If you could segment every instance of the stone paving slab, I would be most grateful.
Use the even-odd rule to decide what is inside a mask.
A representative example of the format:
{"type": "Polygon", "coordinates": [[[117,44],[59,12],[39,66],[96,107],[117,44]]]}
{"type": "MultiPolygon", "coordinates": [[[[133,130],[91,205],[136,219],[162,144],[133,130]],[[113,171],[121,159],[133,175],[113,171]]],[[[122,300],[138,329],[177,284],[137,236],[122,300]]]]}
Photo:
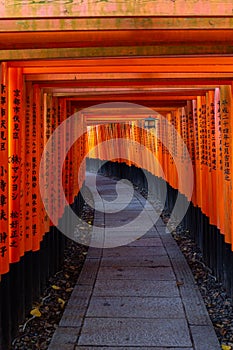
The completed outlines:
{"type": "Polygon", "coordinates": [[[123,247],[127,244],[127,247],[159,247],[163,248],[163,244],[158,236],[157,239],[153,237],[148,237],[144,245],[142,241],[141,243],[141,238],[139,233],[135,231],[128,232],[127,234],[123,232],[118,231],[117,233],[115,227],[112,232],[108,232],[110,231],[106,229],[105,232],[104,247],[106,248],[110,248],[123,247]],[[150,244],[149,239],[150,238],[151,238],[151,242],[150,244]],[[153,241],[152,238],[154,239],[153,241]]]}
{"type": "MultiPolygon", "coordinates": [[[[107,194],[102,197],[104,205],[105,204],[106,204],[110,206],[111,204],[109,205],[108,202],[111,203],[112,201],[114,205],[115,204],[121,203],[123,205],[137,205],[137,206],[141,205],[142,208],[143,204],[139,202],[137,198],[133,197],[132,198],[132,193],[128,192],[129,193],[119,193],[117,197],[117,195],[113,197],[111,194],[107,194]]],[[[114,207],[113,208],[114,210],[114,207]]]]}
{"type": "Polygon", "coordinates": [[[175,276],[171,267],[159,267],[153,266],[155,267],[100,267],[97,278],[100,280],[103,279],[112,279],[137,280],[152,280],[156,281],[167,280],[175,280],[175,276]]]}
{"type": "Polygon", "coordinates": [[[91,259],[100,259],[102,255],[102,250],[103,252],[102,248],[89,247],[88,252],[88,258],[91,259]]]}
{"type": "Polygon", "coordinates": [[[166,227],[166,224],[161,220],[163,219],[159,218],[156,223],[156,227],[159,231],[160,230],[166,227]]]}
{"type": "Polygon", "coordinates": [[[98,271],[99,267],[99,260],[91,259],[87,258],[81,272],[79,276],[79,278],[83,280],[87,279],[91,279],[95,278],[96,275],[98,271]]]}
{"type": "MultiPolygon", "coordinates": [[[[200,296],[197,295],[190,298],[182,298],[183,303],[188,321],[190,325],[201,325],[203,326],[207,325],[212,326],[212,324],[207,311],[204,303],[200,296]],[[191,300],[192,302],[189,301],[191,300]]],[[[182,285],[180,289],[181,291],[182,289],[182,285]]]]}
{"type": "Polygon", "coordinates": [[[155,229],[152,225],[151,229],[150,229],[145,233],[143,234],[145,235],[140,236],[142,240],[144,237],[144,239],[151,238],[160,238],[159,234],[156,232],[156,227],[155,229]]]}
{"type": "Polygon", "coordinates": [[[125,225],[131,226],[132,225],[133,226],[134,221],[136,222],[134,228],[137,230],[139,223],[141,227],[141,229],[148,227],[149,223],[153,224],[153,222],[151,218],[146,214],[138,211],[130,211],[127,213],[125,213],[121,215],[119,219],[115,219],[116,214],[106,214],[105,221],[105,225],[108,227],[123,227],[123,229],[125,225]],[[139,216],[140,214],[140,219],[138,218],[139,216]]]}
{"type": "Polygon", "coordinates": [[[117,317],[122,318],[145,318],[154,319],[152,318],[161,319],[174,319],[185,318],[183,306],[180,298],[137,297],[99,297],[93,296],[91,299],[90,304],[87,311],[86,317],[108,317],[113,318],[117,317]]]}
{"type": "Polygon", "coordinates": [[[153,237],[157,237],[158,233],[159,232],[153,230],[157,230],[153,227],[155,226],[153,226],[141,237],[146,238],[153,237]]]}
{"type": "Polygon", "coordinates": [[[130,267],[130,266],[134,267],[153,266],[171,266],[170,260],[169,259],[167,255],[160,255],[152,257],[144,256],[146,257],[131,256],[130,259],[127,257],[106,257],[102,258],[101,262],[101,266],[109,267],[114,266],[123,267],[121,266],[126,266],[130,267]]]}
{"type": "Polygon", "coordinates": [[[191,326],[191,331],[194,343],[195,350],[207,350],[220,349],[219,343],[218,341],[212,325],[210,326],[191,326]]]}
{"type": "MultiPolygon", "coordinates": [[[[91,296],[92,292],[92,285],[82,285],[78,283],[79,284],[76,284],[72,292],[72,297],[81,298],[87,297],[89,298],[91,296]]],[[[70,299],[67,304],[68,305],[72,305],[72,301],[70,299]]]]}
{"type": "Polygon", "coordinates": [[[95,219],[95,225],[100,227],[104,226],[103,227],[105,226],[105,222],[103,218],[100,216],[99,217],[95,219]]]}
{"type": "Polygon", "coordinates": [[[163,247],[163,244],[160,238],[159,237],[153,238],[155,237],[145,238],[144,236],[144,239],[139,239],[135,241],[131,242],[133,243],[128,244],[129,247],[154,247],[156,246],[163,247]]]}
{"type": "Polygon", "coordinates": [[[105,201],[118,201],[116,200],[120,197],[120,200],[122,204],[134,203],[138,203],[138,199],[132,197],[130,192],[129,191],[127,195],[127,193],[121,194],[118,195],[120,196],[110,194],[104,194],[102,198],[105,201]]]}
{"type": "Polygon", "coordinates": [[[116,318],[86,318],[82,330],[78,343],[80,345],[122,346],[154,346],[154,345],[166,347],[170,346],[171,347],[179,346],[188,347],[192,346],[186,321],[182,319],[170,320],[172,319],[142,319],[138,318],[134,319],[116,318]]]}
{"type": "MultiPolygon", "coordinates": [[[[131,205],[130,203],[131,210],[123,210],[119,211],[120,216],[116,211],[110,212],[108,213],[107,211],[105,214],[105,218],[108,219],[121,222],[121,220],[125,219],[125,217],[137,216],[137,215],[141,214],[141,216],[151,221],[152,219],[149,214],[149,211],[148,211],[142,207],[142,206],[137,209],[133,209],[133,206],[138,204],[134,202],[133,201],[131,205]]],[[[111,210],[113,209],[110,206],[111,210]]]]}
{"type": "MultiPolygon", "coordinates": [[[[202,297],[199,290],[194,278],[190,271],[190,269],[184,257],[181,253],[177,245],[173,245],[172,242],[173,238],[165,233],[166,239],[166,247],[178,281],[181,282],[180,289],[180,293],[182,298],[188,321],[190,325],[212,325],[202,297]],[[170,240],[170,244],[168,244],[170,240]],[[192,302],[189,301],[192,300],[192,302]]],[[[161,233],[161,237],[163,241],[163,236],[161,233]]]]}
{"type": "MultiPolygon", "coordinates": [[[[120,205],[123,206],[132,205],[136,205],[143,206],[143,203],[139,202],[139,200],[138,199],[134,197],[132,199],[130,195],[124,196],[124,197],[121,195],[120,205]]],[[[116,202],[113,203],[113,205],[116,204],[116,206],[118,205],[117,200],[117,197],[113,198],[111,195],[107,195],[103,197],[104,205],[107,202],[111,203],[111,201],[116,201],[116,202]]],[[[113,207],[113,209],[115,209],[114,206],[113,207]]]]}
{"type": "Polygon", "coordinates": [[[53,337],[49,347],[50,350],[73,350],[75,346],[76,342],[80,329],[79,327],[71,328],[73,327],[63,327],[59,326],[56,330],[53,337]]]}
{"type": "MultiPolygon", "coordinates": [[[[113,212],[122,211],[122,212],[125,211],[140,211],[144,209],[144,206],[138,201],[133,201],[129,203],[115,203],[111,204],[111,209],[113,212]]],[[[148,206],[146,204],[145,206],[146,210],[148,206]]]]}
{"type": "Polygon", "coordinates": [[[154,297],[176,297],[180,296],[178,287],[174,281],[156,281],[144,280],[143,283],[139,280],[112,280],[97,280],[95,286],[93,293],[93,296],[136,296],[134,297],[140,296],[145,297],[149,296],[154,297]]]}
{"type": "Polygon", "coordinates": [[[153,208],[148,208],[147,211],[147,215],[151,218],[153,222],[157,225],[157,221],[158,223],[158,228],[159,226],[163,228],[164,226],[165,228],[165,224],[164,223],[160,223],[160,219],[161,211],[158,211],[153,208]]]}
{"type": "Polygon", "coordinates": [[[133,247],[123,246],[121,247],[108,249],[104,249],[103,252],[103,257],[119,257],[144,256],[148,256],[152,257],[160,255],[165,255],[166,253],[165,249],[162,247],[133,247]]]}
{"type": "MultiPolygon", "coordinates": [[[[131,210],[125,209],[126,210],[121,210],[119,214],[119,211],[116,218],[116,213],[114,212],[105,213],[105,220],[107,221],[108,219],[113,221],[114,222],[120,222],[124,220],[131,220],[131,218],[133,218],[139,215],[142,211],[142,207],[135,209],[131,208],[131,210]]],[[[147,212],[145,212],[146,217],[147,216],[147,212]]]]}
{"type": "MultiPolygon", "coordinates": [[[[132,243],[138,240],[143,238],[146,239],[151,238],[155,238],[159,239],[160,238],[156,233],[152,232],[145,233],[145,230],[138,231],[134,229],[128,230],[127,232],[121,228],[120,227],[116,228],[117,227],[111,228],[112,229],[106,227],[105,230],[105,238],[108,237],[106,238],[112,237],[113,239],[116,238],[116,239],[119,237],[125,241],[128,241],[129,243],[133,242],[132,243]]],[[[126,244],[122,245],[111,247],[114,248],[119,248],[125,246],[126,244]]]]}
{"type": "Polygon", "coordinates": [[[72,304],[70,303],[71,304],[65,308],[62,318],[59,324],[60,327],[81,327],[83,318],[85,316],[89,301],[89,298],[73,297],[72,298],[72,304]],[[76,307],[73,306],[76,305],[76,307]]]}
{"type": "MultiPolygon", "coordinates": [[[[132,238],[134,241],[135,242],[138,238],[138,240],[142,238],[149,239],[147,238],[156,239],[154,238],[160,239],[159,235],[155,232],[153,231],[146,233],[143,230],[141,231],[133,229],[126,230],[121,228],[122,227],[116,228],[111,228],[111,232],[109,229],[109,227],[106,227],[105,232],[105,236],[109,235],[118,237],[119,236],[126,240],[128,239],[130,243],[132,238]]],[[[114,247],[115,248],[118,246],[114,247]]]]}
{"type": "Polygon", "coordinates": [[[125,221],[121,222],[110,220],[105,222],[102,219],[95,221],[95,225],[104,228],[113,230],[120,232],[136,232],[140,234],[140,236],[146,234],[149,230],[153,229],[154,223],[152,220],[148,220],[146,217],[144,221],[141,221],[141,219],[135,218],[135,220],[130,222],[125,221]]]}
{"type": "MultiPolygon", "coordinates": [[[[140,223],[137,225],[131,225],[133,226],[127,224],[127,226],[112,226],[104,224],[105,228],[105,236],[110,235],[116,235],[116,237],[119,235],[123,237],[131,239],[130,238],[130,237],[134,238],[135,241],[138,238],[144,237],[149,238],[159,238],[158,232],[154,231],[153,232],[153,227],[152,225],[148,225],[148,229],[147,231],[144,225],[143,227],[140,223]]],[[[114,246],[117,247],[119,246],[114,246]]]]}

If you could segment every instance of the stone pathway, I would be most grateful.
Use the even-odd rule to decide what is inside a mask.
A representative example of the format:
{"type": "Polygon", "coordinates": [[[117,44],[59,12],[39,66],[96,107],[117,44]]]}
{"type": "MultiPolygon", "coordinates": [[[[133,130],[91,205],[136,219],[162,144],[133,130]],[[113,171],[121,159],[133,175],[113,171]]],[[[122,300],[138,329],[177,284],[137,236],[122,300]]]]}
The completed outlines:
{"type": "MultiPolygon", "coordinates": [[[[116,180],[98,176],[98,187],[103,201],[102,206],[109,208],[111,201],[113,210],[127,206],[121,214],[96,212],[95,224],[103,228],[104,246],[110,246],[116,236],[120,234],[120,240],[130,241],[130,237],[139,237],[126,245],[113,248],[89,248],[87,257],[82,271],[57,329],[48,350],[75,350],[79,349],[88,350],[96,349],[137,350],[141,349],[178,350],[216,350],[220,347],[203,301],[190,270],[184,258],[170,233],[166,233],[165,226],[161,219],[153,226],[154,209],[136,192],[133,197],[130,205],[126,206],[132,191],[127,184],[121,181],[117,188],[119,196],[117,201],[115,192],[116,180]],[[143,211],[139,224],[134,219],[143,211]],[[151,227],[143,236],[144,229],[149,223],[151,227]],[[129,220],[131,229],[126,226],[129,220]]],[[[92,178],[89,174],[87,182],[92,178]]]]}

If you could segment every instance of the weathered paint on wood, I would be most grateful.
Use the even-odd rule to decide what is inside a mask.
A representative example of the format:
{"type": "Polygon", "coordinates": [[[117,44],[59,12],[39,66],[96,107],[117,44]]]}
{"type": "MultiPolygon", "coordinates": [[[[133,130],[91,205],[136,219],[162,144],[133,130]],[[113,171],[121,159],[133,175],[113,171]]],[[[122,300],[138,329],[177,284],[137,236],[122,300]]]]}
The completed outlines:
{"type": "Polygon", "coordinates": [[[97,17],[89,18],[72,18],[68,17],[66,18],[54,18],[51,20],[40,18],[27,19],[21,18],[6,19],[0,18],[0,32],[27,32],[32,31],[32,32],[45,30],[49,32],[50,31],[95,30],[124,30],[147,29],[182,29],[227,29],[233,28],[233,17],[151,17],[111,17],[95,18],[97,17]]]}
{"type": "Polygon", "coordinates": [[[41,59],[58,59],[71,58],[104,57],[112,57],[135,56],[161,56],[184,55],[208,55],[215,54],[219,55],[224,54],[233,54],[233,45],[224,45],[224,41],[221,45],[207,45],[209,46],[201,45],[168,45],[146,46],[136,46],[108,47],[74,48],[65,48],[43,49],[35,49],[13,50],[12,49],[0,51],[2,61],[14,60],[41,59]]]}
{"type": "Polygon", "coordinates": [[[233,12],[233,5],[232,0],[225,0],[221,1],[217,0],[191,0],[187,1],[183,0],[126,0],[122,1],[116,0],[35,0],[1,0],[0,7],[0,17],[13,17],[17,18],[38,17],[64,17],[81,16],[85,17],[122,16],[159,16],[163,15],[176,16],[190,16],[194,15],[199,16],[219,16],[223,15],[230,16],[233,12]]]}
{"type": "Polygon", "coordinates": [[[172,43],[172,45],[192,45],[203,44],[219,46],[219,45],[223,45],[223,37],[224,39],[224,45],[233,45],[233,29],[226,29],[218,30],[214,29],[210,30],[182,30],[184,29],[176,30],[143,30],[138,30],[116,30],[112,31],[108,30],[76,31],[56,32],[42,32],[38,33],[32,32],[5,33],[1,32],[0,35],[0,49],[35,49],[46,48],[50,49],[55,48],[66,48],[70,47],[74,48],[89,47],[108,47],[131,46],[148,46],[163,45],[166,43],[172,43]]]}
{"type": "Polygon", "coordinates": [[[119,95],[121,94],[114,95],[114,94],[102,96],[97,95],[91,96],[93,95],[83,96],[78,97],[76,96],[68,97],[67,100],[78,101],[87,101],[91,99],[93,101],[104,101],[102,100],[111,101],[125,101],[130,100],[135,102],[139,99],[147,101],[158,101],[156,100],[163,101],[174,101],[187,100],[191,100],[196,98],[196,96],[200,96],[200,94],[198,93],[194,95],[189,94],[182,96],[172,96],[168,95],[168,96],[161,95],[157,96],[152,94],[153,95],[149,95],[143,94],[141,93],[140,95],[130,94],[126,95],[126,94],[119,95]]]}
{"type": "Polygon", "coordinates": [[[36,69],[40,67],[57,67],[59,70],[59,67],[89,67],[122,66],[135,66],[139,65],[141,66],[170,65],[185,66],[183,65],[198,66],[203,65],[208,66],[219,65],[217,66],[229,65],[233,65],[233,57],[229,56],[188,57],[124,57],[119,62],[119,58],[110,57],[92,58],[84,59],[49,60],[15,61],[10,62],[7,64],[11,67],[23,67],[32,68],[36,69]]]}
{"type": "MultiPolygon", "coordinates": [[[[140,79],[128,80],[124,81],[124,87],[151,87],[155,88],[174,87],[188,86],[192,87],[196,86],[203,87],[209,86],[210,87],[219,87],[220,84],[227,85],[232,85],[232,79],[219,79],[221,78],[213,79],[201,79],[203,78],[191,79],[166,79],[144,80],[140,79]]],[[[40,88],[68,88],[66,87],[72,88],[101,87],[107,88],[105,87],[117,88],[122,86],[122,80],[101,80],[97,81],[87,80],[78,80],[74,81],[70,80],[67,85],[67,81],[42,81],[37,83],[40,88]]]]}
{"type": "Polygon", "coordinates": [[[26,81],[67,81],[96,80],[120,80],[141,79],[145,80],[150,79],[167,79],[171,78],[176,79],[192,79],[199,78],[204,79],[215,78],[227,78],[232,79],[233,74],[232,72],[228,73],[211,73],[207,72],[197,73],[193,72],[193,73],[186,73],[181,72],[177,73],[170,72],[166,73],[157,72],[155,73],[143,73],[143,75],[140,73],[86,73],[68,74],[70,73],[64,74],[55,74],[57,73],[51,74],[30,74],[26,75],[26,81]]]}
{"type": "Polygon", "coordinates": [[[66,67],[36,67],[23,68],[23,73],[27,75],[32,74],[61,74],[65,73],[70,74],[89,73],[87,74],[94,73],[151,73],[208,73],[233,73],[233,65],[176,65],[149,65],[151,66],[144,65],[124,66],[118,65],[102,66],[98,66],[66,67]]]}

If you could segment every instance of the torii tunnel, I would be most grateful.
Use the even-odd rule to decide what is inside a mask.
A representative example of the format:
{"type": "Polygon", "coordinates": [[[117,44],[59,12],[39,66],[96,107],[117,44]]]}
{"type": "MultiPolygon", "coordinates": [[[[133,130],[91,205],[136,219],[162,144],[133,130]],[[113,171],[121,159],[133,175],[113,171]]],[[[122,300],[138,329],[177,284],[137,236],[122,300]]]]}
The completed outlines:
{"type": "Polygon", "coordinates": [[[87,1],[76,3],[72,1],[22,1],[10,0],[0,6],[0,84],[0,280],[0,342],[3,350],[8,348],[17,326],[41,292],[49,276],[55,273],[60,268],[66,237],[55,228],[69,204],[78,213],[84,203],[79,191],[85,182],[86,158],[94,166],[109,160],[104,170],[130,174],[131,178],[136,177],[140,168],[167,185],[166,205],[172,210],[178,193],[191,205],[182,221],[203,252],[205,260],[220,281],[224,283],[229,295],[233,296],[233,146],[232,139],[233,117],[232,92],[233,70],[233,40],[232,1],[163,1],[87,1]],[[79,115],[74,122],[66,123],[66,132],[60,134],[58,147],[51,154],[43,153],[48,141],[57,129],[75,113],[79,115]],[[56,184],[59,161],[65,149],[66,156],[61,179],[67,203],[64,202],[56,184]],[[42,201],[40,183],[41,159],[44,154],[43,188],[49,192],[46,204],[42,201]],[[152,118],[156,124],[148,130],[145,126],[146,120],[152,118]],[[71,148],[71,142],[76,129],[80,136],[71,148]],[[52,207],[53,217],[49,216],[45,207],[52,207]],[[127,147],[122,148],[122,139],[127,140],[127,147]],[[149,150],[150,156],[142,151],[143,147],[149,150]],[[113,150],[118,147],[120,151],[117,156],[113,150]],[[100,146],[104,141],[108,141],[105,147],[100,146]],[[179,141],[187,147],[187,153],[179,141]],[[156,166],[152,161],[157,158],[156,166]]]}

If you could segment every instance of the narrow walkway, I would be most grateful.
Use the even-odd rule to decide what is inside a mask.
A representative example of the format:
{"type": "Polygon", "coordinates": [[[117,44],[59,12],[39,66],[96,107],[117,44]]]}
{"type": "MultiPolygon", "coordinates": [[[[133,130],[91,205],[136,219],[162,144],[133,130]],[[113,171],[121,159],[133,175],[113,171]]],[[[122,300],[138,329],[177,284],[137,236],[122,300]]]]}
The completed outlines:
{"type": "MultiPolygon", "coordinates": [[[[190,270],[184,258],[171,235],[165,231],[165,226],[160,219],[145,235],[125,246],[104,249],[90,248],[82,271],[48,350],[74,350],[81,349],[85,350],[98,349],[137,350],[141,349],[178,350],[216,350],[220,347],[203,301],[190,270]]],[[[105,214],[103,219],[98,211],[95,218],[96,223],[117,228],[121,227],[121,232],[130,237],[130,230],[124,231],[124,223],[142,211],[144,204],[144,198],[135,192],[131,203],[120,215],[115,213],[105,214]]],[[[114,194],[116,181],[103,177],[98,177],[99,190],[103,199],[110,202],[117,198],[114,194]]],[[[138,237],[143,234],[143,229],[150,221],[152,226],[153,208],[147,205],[145,214],[140,226],[136,227],[132,224],[132,232],[137,232],[138,237]]],[[[124,206],[131,190],[127,184],[121,182],[117,189],[123,195],[119,196],[121,202],[112,206],[124,206]]]]}

